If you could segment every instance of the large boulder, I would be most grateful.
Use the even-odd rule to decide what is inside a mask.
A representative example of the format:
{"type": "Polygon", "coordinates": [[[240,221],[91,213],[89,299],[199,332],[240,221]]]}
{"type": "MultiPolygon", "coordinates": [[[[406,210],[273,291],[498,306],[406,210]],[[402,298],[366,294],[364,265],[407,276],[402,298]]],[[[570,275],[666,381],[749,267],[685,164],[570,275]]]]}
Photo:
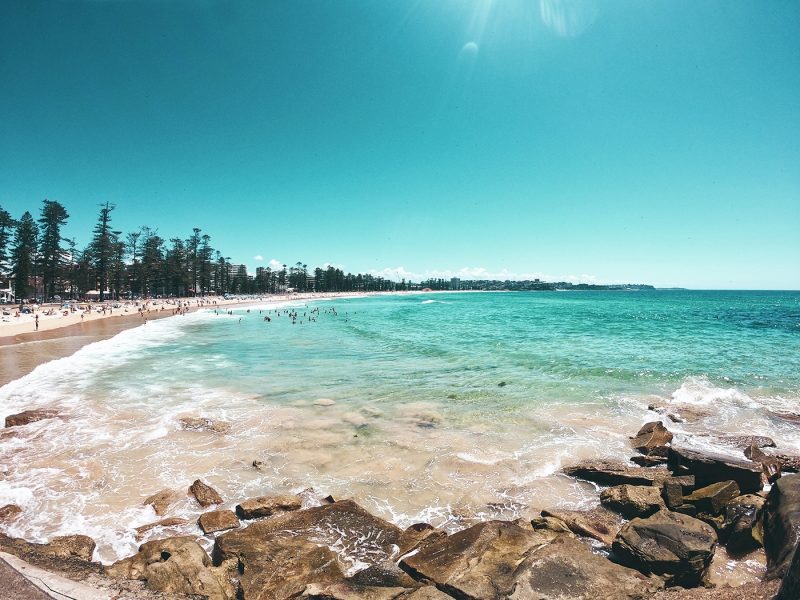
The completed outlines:
{"type": "Polygon", "coordinates": [[[791,563],[793,554],[800,541],[800,475],[784,475],[772,486],[764,506],[764,543],[767,559],[767,569],[766,578],[770,579],[784,576],[787,572],[791,563]]]}
{"type": "Polygon", "coordinates": [[[5,421],[5,427],[12,427],[24,425],[46,419],[57,417],[59,415],[58,411],[51,409],[34,409],[32,410],[27,410],[19,413],[6,416],[5,421]]]}
{"type": "Polygon", "coordinates": [[[638,571],[613,563],[604,557],[594,553],[583,543],[568,536],[561,536],[549,544],[535,549],[518,568],[514,589],[509,598],[513,600],[581,600],[588,599],[621,600],[639,599],[663,587],[663,583],[655,578],[642,576],[638,571]]]}
{"type": "Polygon", "coordinates": [[[600,497],[602,505],[621,514],[627,519],[649,516],[666,507],[661,496],[661,491],[655,486],[635,486],[627,484],[608,488],[602,491],[600,497]]]}
{"type": "Polygon", "coordinates": [[[216,490],[199,479],[196,479],[189,488],[189,493],[193,495],[199,504],[204,507],[210,506],[216,504],[221,504],[225,501],[216,490]]]}
{"type": "Polygon", "coordinates": [[[622,524],[622,519],[615,513],[603,507],[597,507],[589,510],[569,510],[555,509],[543,510],[541,514],[543,518],[553,518],[564,523],[568,530],[578,535],[588,537],[599,541],[609,549],[622,524]]]}
{"type": "Polygon", "coordinates": [[[797,600],[800,596],[800,552],[795,551],[793,559],[788,570],[783,578],[779,591],[774,600],[797,600]]]}
{"type": "Polygon", "coordinates": [[[604,460],[586,460],[572,466],[564,468],[563,472],[570,476],[604,485],[620,485],[624,484],[637,485],[651,485],[658,484],[669,475],[665,468],[657,467],[653,468],[633,466],[618,461],[604,460]]]}
{"type": "Polygon", "coordinates": [[[297,510],[301,508],[301,499],[297,496],[287,496],[263,496],[249,499],[242,502],[236,506],[236,513],[239,518],[245,520],[267,517],[277,513],[297,510]]]}
{"type": "Polygon", "coordinates": [[[762,489],[762,470],[760,465],[743,459],[737,459],[725,455],[691,449],[671,446],[669,456],[669,466],[676,475],[691,474],[695,476],[697,486],[701,487],[723,481],[732,480],[736,482],[742,493],[755,493],[762,489]]]}
{"type": "Polygon", "coordinates": [[[716,483],[697,489],[687,496],[683,498],[684,503],[694,505],[699,513],[704,513],[712,515],[718,515],[722,513],[726,504],[741,494],[738,486],[735,481],[726,481],[716,483]]]}
{"type": "Polygon", "coordinates": [[[727,503],[725,507],[725,520],[723,526],[723,534],[727,549],[734,554],[742,554],[755,549],[763,544],[763,525],[760,517],[765,499],[758,495],[748,494],[736,498],[727,503]]]}
{"type": "Polygon", "coordinates": [[[670,444],[673,438],[673,434],[659,421],[653,421],[642,426],[631,442],[632,447],[645,455],[658,456],[667,457],[670,444]]]}
{"type": "Polygon", "coordinates": [[[645,573],[653,573],[664,577],[668,585],[676,585],[686,587],[694,587],[703,580],[713,557],[717,541],[717,536],[713,528],[698,519],[669,511],[661,511],[645,519],[634,519],[622,527],[612,546],[615,557],[624,564],[638,569],[645,573]]]}
{"type": "Polygon", "coordinates": [[[400,567],[415,579],[432,582],[441,590],[455,597],[491,600],[509,597],[517,585],[518,568],[533,550],[548,543],[548,538],[536,532],[506,521],[488,521],[473,526],[430,544],[400,561],[400,567]]]}
{"type": "Polygon", "coordinates": [[[239,527],[240,523],[234,512],[229,510],[216,510],[201,514],[198,520],[198,524],[205,534],[208,534],[239,527]]]}
{"type": "Polygon", "coordinates": [[[230,576],[237,566],[234,560],[219,568],[212,567],[210,559],[201,546],[190,535],[147,542],[142,545],[136,555],[116,562],[105,569],[107,575],[120,578],[144,580],[149,588],[157,591],[181,594],[195,594],[211,600],[235,600],[236,591],[230,580],[230,576]]]}

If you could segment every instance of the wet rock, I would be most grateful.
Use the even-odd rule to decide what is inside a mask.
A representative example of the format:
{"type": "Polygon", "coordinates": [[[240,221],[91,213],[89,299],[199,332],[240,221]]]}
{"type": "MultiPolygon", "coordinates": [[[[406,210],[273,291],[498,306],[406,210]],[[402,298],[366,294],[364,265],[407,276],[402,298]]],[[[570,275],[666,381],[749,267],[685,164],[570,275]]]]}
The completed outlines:
{"type": "Polygon", "coordinates": [[[740,495],[740,491],[738,486],[735,481],[726,481],[716,483],[697,489],[689,495],[684,498],[685,503],[694,505],[697,509],[699,513],[706,513],[712,515],[718,515],[722,513],[726,504],[734,498],[740,495]]]}
{"type": "Polygon", "coordinates": [[[59,416],[58,411],[51,409],[33,409],[10,415],[5,418],[5,427],[12,427],[24,425],[34,422],[59,416]]]}
{"type": "Polygon", "coordinates": [[[621,514],[628,519],[650,516],[661,509],[666,508],[659,489],[653,486],[635,486],[626,484],[605,489],[601,493],[600,498],[602,505],[621,514]]]}
{"type": "Polygon", "coordinates": [[[717,439],[723,443],[740,449],[744,449],[750,446],[756,446],[757,448],[772,447],[777,446],[772,438],[765,436],[743,435],[727,435],[725,436],[717,436],[717,439]]]}
{"type": "Polygon", "coordinates": [[[264,545],[278,537],[292,536],[293,539],[304,540],[316,545],[334,547],[344,562],[358,561],[364,567],[398,557],[400,546],[404,531],[390,523],[372,515],[351,500],[341,500],[331,504],[275,515],[268,519],[259,520],[245,528],[222,534],[216,538],[213,554],[215,564],[234,556],[246,561],[251,557],[261,555],[264,545]]]}
{"type": "Polygon", "coordinates": [[[191,521],[187,519],[175,517],[163,519],[155,522],[140,526],[135,529],[137,539],[142,538],[146,533],[155,528],[160,527],[166,528],[169,527],[179,527],[187,524],[191,521]]]}
{"type": "Polygon", "coordinates": [[[417,523],[410,526],[404,530],[398,542],[399,552],[401,555],[411,551],[416,548],[431,542],[447,535],[444,531],[438,530],[428,523],[417,523]]]}
{"type": "Polygon", "coordinates": [[[223,434],[230,432],[231,426],[229,423],[202,417],[188,417],[179,419],[179,422],[182,429],[190,431],[205,431],[223,434]]]}
{"type": "Polygon", "coordinates": [[[756,463],[761,464],[764,475],[767,480],[772,483],[781,476],[782,468],[782,464],[777,458],[766,455],[756,444],[751,444],[745,448],[743,453],[746,458],[756,463]]]}
{"type": "Polygon", "coordinates": [[[667,457],[669,450],[669,446],[673,438],[673,434],[659,421],[653,421],[642,426],[631,442],[632,447],[645,455],[667,457]]]}
{"type": "Polygon", "coordinates": [[[410,590],[402,587],[382,587],[357,585],[350,582],[341,582],[324,585],[313,583],[307,585],[300,598],[312,600],[393,600],[401,598],[410,590]]]}
{"type": "Polygon", "coordinates": [[[796,473],[800,472],[800,456],[792,455],[788,455],[781,453],[775,453],[767,455],[775,459],[780,463],[781,471],[786,472],[796,473]]]}
{"type": "Polygon", "coordinates": [[[664,483],[662,487],[662,497],[667,507],[673,509],[683,504],[683,486],[679,483],[673,480],[673,478],[668,478],[664,483]]]}
{"type": "Polygon", "coordinates": [[[392,560],[387,560],[369,567],[358,572],[347,580],[354,584],[363,586],[413,588],[420,587],[420,583],[413,579],[392,560]]]}
{"type": "Polygon", "coordinates": [[[545,599],[574,600],[590,599],[617,600],[640,599],[663,587],[663,583],[655,578],[647,577],[636,571],[614,563],[594,553],[584,544],[573,538],[563,536],[544,546],[534,550],[517,569],[516,586],[509,598],[513,600],[545,599]]]}
{"type": "Polygon", "coordinates": [[[267,517],[280,512],[294,511],[300,509],[301,505],[301,499],[296,496],[261,496],[244,501],[235,507],[236,515],[241,519],[246,520],[267,517]]]}
{"type": "Polygon", "coordinates": [[[622,527],[612,547],[615,556],[622,563],[638,569],[645,573],[653,573],[665,577],[668,585],[677,585],[685,587],[694,587],[703,580],[714,553],[718,537],[712,527],[697,519],[670,511],[661,511],[645,519],[634,519],[622,527]]]}
{"type": "Polygon", "coordinates": [[[404,600],[451,600],[452,596],[440,591],[435,587],[430,585],[419,588],[404,597],[404,600]]]}
{"type": "Polygon", "coordinates": [[[570,476],[594,482],[603,485],[620,485],[624,484],[637,485],[652,485],[660,482],[670,474],[663,468],[650,468],[630,466],[620,462],[605,460],[587,460],[563,469],[564,473],[570,476]]]}
{"type": "Polygon", "coordinates": [[[760,516],[765,500],[759,496],[750,494],[737,497],[729,502],[725,507],[725,520],[723,526],[724,537],[729,551],[736,554],[742,554],[763,545],[763,527],[760,516]]]}
{"type": "Polygon", "coordinates": [[[22,512],[22,509],[18,506],[14,504],[8,504],[0,507],[0,523],[10,521],[22,512]]]}
{"type": "Polygon", "coordinates": [[[169,489],[164,489],[148,497],[143,502],[144,505],[151,505],[157,515],[161,516],[165,514],[171,505],[179,499],[179,494],[173,490],[169,489]]]}
{"type": "Polygon", "coordinates": [[[774,600],[797,600],[800,596],[800,551],[795,551],[793,559],[787,572],[783,579],[779,590],[774,600]]]}
{"type": "Polygon", "coordinates": [[[767,558],[767,569],[766,578],[770,579],[784,576],[787,572],[791,563],[792,555],[800,540],[800,475],[785,475],[772,486],[764,506],[764,546],[767,558]]]}
{"type": "Polygon", "coordinates": [[[767,411],[773,418],[791,423],[795,423],[800,424],[800,414],[788,412],[772,411],[767,411]]]}
{"type": "Polygon", "coordinates": [[[541,511],[542,517],[558,519],[566,525],[569,530],[577,535],[588,537],[599,541],[610,548],[613,541],[622,524],[620,516],[602,506],[589,510],[584,511],[576,510],[565,510],[553,509],[541,511]]]}
{"type": "Polygon", "coordinates": [[[675,512],[689,516],[693,517],[697,517],[698,513],[696,506],[689,504],[681,504],[671,509],[675,512]]]}
{"type": "Polygon", "coordinates": [[[78,535],[58,536],[53,538],[47,543],[42,544],[29,542],[19,538],[13,538],[0,533],[0,550],[8,552],[27,560],[28,555],[37,558],[76,559],[87,562],[91,561],[96,544],[92,538],[84,535],[78,535]]]}
{"type": "Polygon", "coordinates": [[[564,534],[571,534],[572,532],[564,521],[554,517],[546,516],[539,516],[541,517],[536,517],[531,520],[531,525],[535,531],[542,532],[549,532],[557,535],[564,534]]]}
{"type": "Polygon", "coordinates": [[[689,422],[694,422],[707,417],[713,415],[713,411],[694,406],[675,404],[666,405],[664,404],[649,404],[648,409],[660,414],[664,415],[674,422],[680,423],[689,422]]]}
{"type": "Polygon", "coordinates": [[[653,467],[666,464],[668,460],[666,456],[657,456],[637,455],[630,458],[629,460],[639,466],[644,467],[653,467]]]}
{"type": "Polygon", "coordinates": [[[201,506],[205,507],[216,504],[222,504],[224,501],[220,495],[215,489],[198,479],[189,487],[189,493],[193,495],[201,506]]]}
{"type": "Polygon", "coordinates": [[[231,529],[238,528],[240,523],[234,512],[229,510],[216,510],[202,514],[198,520],[198,524],[205,534],[231,529]]]}
{"type": "Polygon", "coordinates": [[[762,489],[762,467],[750,461],[737,459],[724,455],[672,446],[670,450],[669,461],[669,466],[676,475],[689,473],[695,476],[696,484],[701,487],[723,481],[732,480],[736,482],[742,493],[754,493],[762,489]]]}
{"type": "Polygon", "coordinates": [[[213,600],[234,600],[237,593],[229,578],[236,568],[236,564],[234,560],[219,568],[212,567],[209,557],[200,545],[191,536],[185,536],[151,541],[143,544],[136,555],[117,562],[105,569],[109,576],[128,579],[146,580],[147,587],[156,591],[180,594],[195,594],[213,600]]]}
{"type": "Polygon", "coordinates": [[[519,574],[518,566],[534,549],[548,543],[547,539],[531,529],[524,529],[511,523],[502,521],[491,521],[478,524],[432,543],[414,554],[403,559],[399,566],[414,579],[432,582],[441,590],[458,598],[477,598],[489,600],[509,597],[516,586],[519,574]]]}

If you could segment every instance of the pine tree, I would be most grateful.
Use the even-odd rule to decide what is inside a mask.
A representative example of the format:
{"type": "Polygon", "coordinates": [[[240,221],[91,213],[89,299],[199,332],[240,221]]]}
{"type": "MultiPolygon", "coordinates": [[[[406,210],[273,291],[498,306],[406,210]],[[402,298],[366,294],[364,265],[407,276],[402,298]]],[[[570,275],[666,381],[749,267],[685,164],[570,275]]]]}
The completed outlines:
{"type": "Polygon", "coordinates": [[[106,288],[108,284],[109,274],[109,270],[116,251],[114,236],[110,228],[111,219],[110,214],[116,206],[107,202],[101,206],[101,209],[97,224],[93,232],[94,236],[91,246],[91,251],[100,287],[99,292],[99,301],[103,301],[106,288]]]}
{"type": "Polygon", "coordinates": [[[26,211],[17,224],[12,255],[15,285],[15,293],[18,301],[29,297],[32,287],[30,281],[35,272],[36,253],[38,233],[38,228],[31,214],[26,211]]]}
{"type": "Polygon", "coordinates": [[[9,256],[12,233],[15,226],[15,222],[9,213],[0,207],[0,278],[6,275],[10,272],[9,256]]]}
{"type": "Polygon", "coordinates": [[[41,215],[39,220],[41,236],[40,243],[41,267],[44,295],[46,299],[52,298],[56,291],[56,283],[61,275],[64,250],[62,246],[61,229],[68,219],[69,215],[63,205],[56,201],[45,199],[41,211],[41,215]]]}

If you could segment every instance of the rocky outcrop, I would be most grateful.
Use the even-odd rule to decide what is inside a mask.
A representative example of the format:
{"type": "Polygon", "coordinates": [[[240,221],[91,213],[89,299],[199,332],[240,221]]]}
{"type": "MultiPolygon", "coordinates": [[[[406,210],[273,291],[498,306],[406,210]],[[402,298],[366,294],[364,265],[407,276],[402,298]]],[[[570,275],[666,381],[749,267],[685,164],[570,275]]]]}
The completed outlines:
{"type": "Polygon", "coordinates": [[[141,538],[151,530],[159,527],[163,528],[178,527],[188,524],[190,521],[184,518],[170,517],[158,521],[140,526],[135,529],[137,539],[141,538]]]}
{"type": "Polygon", "coordinates": [[[736,554],[742,554],[755,549],[763,544],[763,525],[760,518],[765,499],[757,495],[748,494],[736,498],[727,503],[725,507],[725,520],[723,524],[723,536],[729,552],[736,554]]]}
{"type": "Polygon", "coordinates": [[[223,434],[230,432],[231,426],[229,423],[202,417],[187,417],[179,419],[179,423],[182,429],[190,431],[205,431],[223,434]]]}
{"type": "Polygon", "coordinates": [[[547,544],[549,539],[530,529],[525,529],[506,521],[491,521],[478,524],[430,544],[416,553],[403,559],[399,566],[416,580],[425,580],[433,583],[441,590],[457,598],[470,598],[490,600],[510,597],[516,586],[519,566],[533,550],[547,544]]]}
{"type": "Polygon", "coordinates": [[[666,469],[658,467],[652,468],[631,466],[621,462],[606,460],[587,460],[572,466],[564,468],[563,472],[567,475],[604,485],[621,485],[625,484],[636,485],[651,485],[659,483],[669,475],[666,469]]]}
{"type": "Polygon", "coordinates": [[[693,475],[682,475],[684,476],[670,477],[665,479],[662,485],[662,496],[667,507],[672,510],[676,510],[678,506],[684,505],[683,496],[693,491],[695,484],[695,480],[693,475]]]}
{"type": "Polygon", "coordinates": [[[18,515],[22,512],[22,509],[18,506],[14,504],[8,504],[0,507],[0,523],[5,522],[11,521],[18,515]]]}
{"type": "Polygon", "coordinates": [[[602,491],[600,497],[602,505],[621,514],[628,519],[639,517],[647,517],[666,507],[660,491],[656,486],[635,486],[627,484],[608,488],[602,491]]]}
{"type": "Polygon", "coordinates": [[[58,411],[51,409],[33,409],[10,415],[5,418],[5,427],[12,427],[24,425],[34,422],[59,416],[58,411]]]}
{"type": "Polygon", "coordinates": [[[136,555],[117,562],[104,569],[109,576],[121,578],[144,580],[149,588],[157,591],[182,594],[195,594],[211,600],[234,600],[237,591],[230,580],[230,575],[236,570],[236,562],[232,561],[219,568],[212,567],[210,559],[201,546],[191,536],[185,536],[148,542],[142,545],[136,555]]]}
{"type": "Polygon", "coordinates": [[[688,516],[668,511],[661,511],[645,519],[635,519],[623,526],[613,544],[612,548],[615,556],[621,563],[638,569],[645,573],[653,573],[664,577],[668,585],[694,587],[702,582],[714,553],[717,541],[717,536],[713,528],[701,521],[688,516]]]}
{"type": "Polygon", "coordinates": [[[417,588],[422,585],[412,578],[400,568],[394,560],[387,560],[371,566],[354,574],[347,581],[356,585],[374,587],[403,588],[417,588]]]}
{"type": "Polygon", "coordinates": [[[189,488],[189,493],[193,495],[198,502],[202,507],[206,507],[216,504],[222,504],[224,501],[220,495],[215,489],[201,481],[200,479],[196,479],[189,488]]]}
{"type": "Polygon", "coordinates": [[[631,442],[632,447],[644,455],[665,457],[668,456],[669,447],[674,435],[659,421],[655,421],[644,424],[631,442]]]}
{"type": "MultiPolygon", "coordinates": [[[[597,507],[587,511],[553,509],[541,511],[542,518],[553,518],[563,523],[569,530],[577,535],[588,537],[599,541],[610,548],[622,524],[621,518],[613,512],[603,507],[597,507]]],[[[551,526],[552,530],[558,531],[557,525],[551,526]]],[[[536,525],[532,524],[536,530],[536,525]]]]}
{"type": "Polygon", "coordinates": [[[784,576],[787,572],[791,563],[793,554],[800,541],[800,475],[786,475],[781,478],[772,486],[764,507],[764,546],[767,558],[767,572],[766,577],[770,579],[784,576]]]}
{"type": "Polygon", "coordinates": [[[761,466],[750,461],[736,459],[725,455],[685,448],[677,448],[672,445],[669,455],[669,467],[677,475],[692,473],[695,477],[697,486],[701,487],[724,481],[732,480],[736,482],[742,493],[755,493],[762,489],[762,471],[761,466]]]}
{"type": "Polygon", "coordinates": [[[163,489],[148,497],[143,502],[144,505],[151,505],[158,516],[162,516],[168,511],[169,507],[179,499],[179,495],[176,491],[169,489],[163,489]]]}
{"type": "Polygon", "coordinates": [[[76,559],[87,562],[91,561],[96,545],[93,539],[84,535],[74,535],[53,537],[50,542],[42,544],[29,542],[23,539],[13,538],[0,534],[2,540],[1,549],[26,559],[28,555],[61,559],[76,559]]]}
{"type": "Polygon", "coordinates": [[[234,512],[229,510],[216,510],[201,514],[198,520],[198,524],[204,533],[208,534],[240,527],[240,523],[234,512]]]}
{"type": "Polygon", "coordinates": [[[725,481],[712,484],[708,486],[697,489],[689,495],[683,498],[684,503],[694,505],[699,513],[704,513],[712,515],[718,515],[722,513],[727,503],[741,494],[738,486],[735,481],[725,481]]]}
{"type": "Polygon", "coordinates": [[[744,449],[752,445],[758,448],[771,447],[777,447],[773,439],[767,436],[745,435],[726,435],[724,436],[717,436],[717,439],[724,444],[732,446],[743,450],[744,449]]]}
{"type": "Polygon", "coordinates": [[[280,512],[294,511],[301,508],[301,499],[296,496],[262,496],[246,500],[237,505],[235,511],[237,516],[243,520],[267,517],[280,512]]]}
{"type": "Polygon", "coordinates": [[[779,590],[774,600],[797,600],[800,596],[800,551],[795,551],[793,559],[788,570],[783,579],[779,590]]]}

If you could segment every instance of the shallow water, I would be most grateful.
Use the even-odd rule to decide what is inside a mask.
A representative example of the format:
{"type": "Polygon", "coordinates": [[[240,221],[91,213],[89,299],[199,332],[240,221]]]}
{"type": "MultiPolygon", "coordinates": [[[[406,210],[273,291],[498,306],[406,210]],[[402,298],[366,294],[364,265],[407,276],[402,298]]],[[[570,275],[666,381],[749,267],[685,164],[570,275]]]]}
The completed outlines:
{"type": "MultiPolygon", "coordinates": [[[[38,542],[65,533],[86,533],[98,541],[96,558],[106,562],[131,554],[143,540],[164,535],[158,529],[137,541],[132,528],[158,519],[151,508],[140,505],[145,497],[163,488],[185,489],[198,476],[218,489],[230,507],[248,496],[315,489],[319,494],[353,498],[373,512],[405,526],[420,519],[455,530],[484,518],[528,516],[552,506],[581,507],[597,503],[596,488],[558,474],[560,467],[585,457],[630,457],[628,437],[644,422],[662,417],[647,409],[649,403],[700,408],[705,416],[695,423],[665,423],[685,444],[715,445],[714,434],[759,434],[771,436],[785,452],[800,452],[800,429],[769,411],[798,411],[800,388],[800,294],[773,292],[624,292],[620,291],[409,295],[330,300],[295,307],[235,309],[232,316],[207,311],[150,323],[85,347],[72,356],[41,365],[30,374],[0,389],[0,417],[34,407],[59,407],[63,417],[30,424],[0,438],[0,505],[14,501],[25,514],[5,530],[38,542]],[[231,424],[230,432],[185,431],[179,422],[182,417],[205,417],[231,424]],[[286,310],[298,311],[295,325],[286,310]]],[[[196,519],[200,506],[187,498],[177,503],[168,514],[196,519]]],[[[174,531],[200,532],[190,524],[174,531]]]]}

